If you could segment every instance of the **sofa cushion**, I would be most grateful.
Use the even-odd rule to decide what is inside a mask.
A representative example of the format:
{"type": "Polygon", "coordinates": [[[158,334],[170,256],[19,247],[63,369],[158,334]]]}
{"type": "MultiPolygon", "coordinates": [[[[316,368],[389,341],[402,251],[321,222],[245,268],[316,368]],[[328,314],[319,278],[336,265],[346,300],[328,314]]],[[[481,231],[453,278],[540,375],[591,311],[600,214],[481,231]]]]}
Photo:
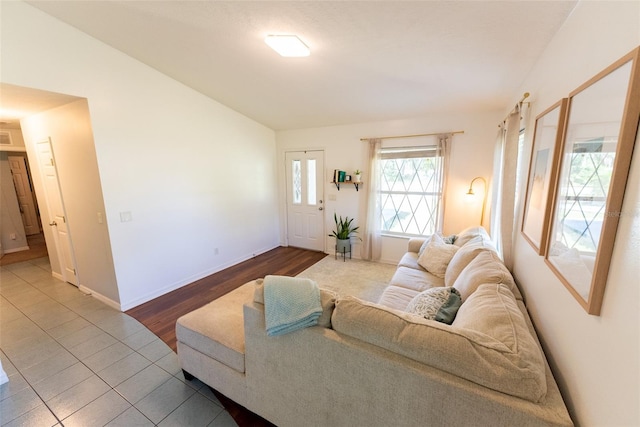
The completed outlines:
{"type": "Polygon", "coordinates": [[[467,265],[454,282],[453,286],[460,292],[463,302],[472,295],[481,284],[505,284],[517,299],[523,299],[510,272],[504,265],[496,253],[492,251],[482,251],[467,265]]]}
{"type": "Polygon", "coordinates": [[[458,310],[462,303],[459,292],[455,288],[449,287],[438,287],[429,289],[418,294],[408,304],[405,311],[411,314],[414,314],[429,320],[434,320],[448,324],[452,323],[458,310]]]}
{"type": "Polygon", "coordinates": [[[495,250],[492,244],[481,236],[477,236],[470,240],[456,252],[449,263],[445,272],[444,281],[445,286],[452,286],[458,276],[464,269],[477,255],[483,251],[495,251],[495,250]]]}
{"type": "Polygon", "coordinates": [[[488,241],[491,241],[489,236],[484,228],[480,226],[472,226],[465,229],[458,234],[453,244],[459,247],[463,246],[472,239],[479,236],[488,241]]]}
{"type": "Polygon", "coordinates": [[[245,343],[243,305],[247,302],[251,302],[254,290],[253,282],[249,282],[206,305],[179,318],[176,324],[176,336],[177,340],[198,351],[220,362],[241,373],[245,372],[245,343]]]}
{"type": "Polygon", "coordinates": [[[385,289],[378,302],[378,304],[395,309],[405,311],[408,305],[414,297],[420,293],[416,290],[390,285],[385,289]]]}
{"type": "MultiPolygon", "coordinates": [[[[338,296],[334,291],[320,288],[320,293],[322,310],[322,314],[318,319],[318,326],[329,328],[331,327],[331,318],[332,312],[335,306],[335,302],[338,296]]],[[[264,305],[264,290],[263,279],[258,279],[255,281],[254,302],[256,302],[264,305]]]]}
{"type": "Polygon", "coordinates": [[[537,402],[546,394],[545,364],[542,352],[527,326],[525,318],[518,306],[513,294],[505,284],[483,284],[462,304],[452,326],[479,333],[476,342],[488,348],[494,348],[498,351],[493,355],[502,357],[513,366],[501,365],[499,358],[492,357],[486,361],[495,360],[495,364],[489,363],[485,366],[490,370],[490,374],[507,379],[500,387],[504,389],[519,389],[517,394],[513,391],[507,393],[517,395],[537,402]]]}
{"type": "Polygon", "coordinates": [[[407,267],[398,267],[394,275],[389,283],[390,286],[396,286],[414,290],[420,292],[430,288],[444,285],[444,279],[443,279],[432,274],[421,268],[419,270],[407,267]]]}
{"type": "Polygon", "coordinates": [[[441,236],[437,234],[433,234],[427,243],[423,251],[418,257],[418,264],[434,275],[443,278],[448,265],[450,261],[458,249],[458,247],[452,244],[445,243],[441,236]]]}
{"type": "Polygon", "coordinates": [[[333,327],[337,332],[377,346],[500,392],[536,402],[541,400],[546,393],[545,364],[539,349],[526,327],[524,316],[519,311],[510,291],[501,285],[487,285],[489,294],[481,293],[482,298],[471,299],[462,305],[458,313],[458,317],[467,303],[471,302],[464,317],[459,323],[462,327],[457,327],[458,319],[452,325],[448,325],[350,297],[338,299],[332,318],[333,327]],[[478,319],[486,315],[490,317],[490,323],[504,324],[503,328],[487,328],[483,331],[467,327],[470,318],[475,317],[481,325],[487,322],[478,319]],[[513,331],[513,337],[508,336],[509,330],[513,331]],[[483,299],[488,299],[487,304],[483,304],[483,299]],[[495,332],[497,337],[490,336],[495,332]]]}

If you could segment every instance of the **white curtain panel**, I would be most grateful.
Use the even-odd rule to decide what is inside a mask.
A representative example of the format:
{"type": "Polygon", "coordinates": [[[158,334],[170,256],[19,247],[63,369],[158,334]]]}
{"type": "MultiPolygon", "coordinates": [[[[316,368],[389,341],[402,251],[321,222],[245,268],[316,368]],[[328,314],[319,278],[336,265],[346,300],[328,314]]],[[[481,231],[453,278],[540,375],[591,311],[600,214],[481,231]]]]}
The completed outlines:
{"type": "Polygon", "coordinates": [[[366,199],[367,213],[364,224],[362,226],[363,231],[362,235],[363,243],[361,249],[361,259],[373,261],[381,259],[381,241],[379,194],[380,173],[379,166],[380,159],[381,139],[368,139],[369,148],[368,159],[369,176],[366,194],[366,199]]]}
{"type": "Polygon", "coordinates": [[[439,214],[436,220],[435,229],[436,231],[443,232],[445,206],[445,202],[447,191],[447,179],[449,168],[450,150],[453,134],[443,134],[438,136],[438,141],[437,156],[441,156],[442,160],[440,163],[440,168],[438,176],[442,196],[438,202],[437,211],[439,214]]]}
{"type": "Polygon", "coordinates": [[[500,254],[502,253],[500,244],[501,238],[500,229],[502,180],[502,162],[504,147],[504,143],[506,136],[506,127],[505,123],[501,123],[496,138],[496,142],[494,150],[493,167],[493,173],[491,189],[490,220],[490,234],[493,241],[500,254]]]}
{"type": "Polygon", "coordinates": [[[492,193],[491,226],[492,238],[507,268],[511,271],[513,264],[513,256],[512,251],[515,233],[516,185],[518,153],[518,141],[520,129],[520,108],[516,108],[509,116],[499,131],[494,160],[494,176],[492,193]]]}

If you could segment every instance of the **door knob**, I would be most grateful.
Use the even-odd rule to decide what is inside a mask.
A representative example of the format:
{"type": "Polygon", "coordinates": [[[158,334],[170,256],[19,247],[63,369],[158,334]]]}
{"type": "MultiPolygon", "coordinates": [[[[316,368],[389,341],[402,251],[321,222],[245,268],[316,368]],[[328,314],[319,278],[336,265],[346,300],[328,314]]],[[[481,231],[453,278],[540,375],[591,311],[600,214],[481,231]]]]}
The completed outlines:
{"type": "Polygon", "coordinates": [[[56,221],[52,221],[52,222],[48,224],[51,226],[57,226],[57,225],[56,221]]]}
{"type": "Polygon", "coordinates": [[[323,209],[323,207],[319,207],[318,210],[322,211],[323,209]]]}

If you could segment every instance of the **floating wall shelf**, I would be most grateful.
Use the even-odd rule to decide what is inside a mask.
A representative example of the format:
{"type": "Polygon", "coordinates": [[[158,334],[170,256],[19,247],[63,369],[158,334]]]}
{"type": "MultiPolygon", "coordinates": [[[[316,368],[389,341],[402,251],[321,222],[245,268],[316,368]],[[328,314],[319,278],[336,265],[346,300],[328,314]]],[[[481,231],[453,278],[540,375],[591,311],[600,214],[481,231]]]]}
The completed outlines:
{"type": "Polygon", "coordinates": [[[339,192],[340,188],[340,184],[353,184],[355,187],[357,192],[359,190],[359,186],[363,183],[361,182],[348,181],[338,182],[334,181],[331,183],[334,183],[338,190],[339,192]]]}

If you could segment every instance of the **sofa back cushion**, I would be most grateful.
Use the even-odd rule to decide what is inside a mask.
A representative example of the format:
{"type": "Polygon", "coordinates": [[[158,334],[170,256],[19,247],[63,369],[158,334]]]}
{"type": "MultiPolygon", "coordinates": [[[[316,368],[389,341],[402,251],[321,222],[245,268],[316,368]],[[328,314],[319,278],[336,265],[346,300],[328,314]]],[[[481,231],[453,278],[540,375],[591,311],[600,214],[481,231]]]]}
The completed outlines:
{"type": "Polygon", "coordinates": [[[522,297],[511,274],[497,254],[492,251],[486,250],[479,253],[464,269],[458,276],[452,286],[460,292],[463,302],[469,298],[482,284],[505,284],[513,294],[516,299],[522,300],[522,297]]]}
{"type": "Polygon", "coordinates": [[[482,294],[482,298],[471,299],[462,305],[460,311],[470,301],[467,312],[460,323],[464,327],[457,327],[458,319],[449,325],[350,297],[338,299],[332,318],[332,325],[337,332],[377,346],[497,391],[536,402],[541,400],[546,394],[545,366],[543,357],[534,339],[527,329],[524,317],[519,310],[513,297],[508,289],[499,290],[500,285],[493,285],[488,295],[482,294]],[[466,327],[470,317],[480,318],[491,315],[490,324],[503,322],[504,328],[487,328],[483,331],[466,327]],[[483,313],[486,309],[495,310],[495,313],[483,313]],[[512,331],[515,336],[510,337],[508,331],[512,331]],[[485,298],[490,301],[482,303],[485,298]]]}
{"type": "Polygon", "coordinates": [[[463,246],[461,246],[451,259],[445,272],[444,279],[445,286],[453,286],[454,283],[459,275],[470,262],[479,254],[484,251],[495,251],[495,249],[491,243],[482,236],[476,236],[470,240],[463,246]]]}
{"type": "Polygon", "coordinates": [[[474,226],[463,230],[456,237],[453,243],[457,246],[462,247],[471,240],[479,236],[488,241],[490,241],[490,238],[486,231],[483,227],[479,226],[474,226]]]}
{"type": "Polygon", "coordinates": [[[458,312],[452,326],[476,334],[473,341],[486,349],[495,348],[495,352],[483,351],[487,364],[482,368],[478,365],[478,369],[487,369],[487,374],[500,379],[502,391],[535,401],[541,400],[546,392],[546,384],[545,375],[546,365],[542,351],[527,325],[526,321],[510,289],[505,284],[483,284],[463,303],[458,312]]]}

